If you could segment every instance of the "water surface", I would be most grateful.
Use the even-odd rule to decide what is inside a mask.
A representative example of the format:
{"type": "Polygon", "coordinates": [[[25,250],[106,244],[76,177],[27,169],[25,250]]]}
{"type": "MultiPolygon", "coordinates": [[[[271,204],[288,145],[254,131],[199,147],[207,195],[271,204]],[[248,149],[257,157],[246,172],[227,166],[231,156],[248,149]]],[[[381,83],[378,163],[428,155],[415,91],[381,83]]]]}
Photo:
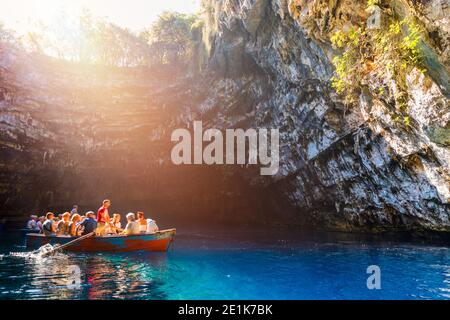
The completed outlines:
{"type": "Polygon", "coordinates": [[[331,234],[305,235],[294,232],[266,230],[251,231],[247,230],[219,231],[179,230],[173,250],[167,253],[97,254],[78,254],[66,253],[43,259],[31,259],[9,253],[26,251],[21,238],[17,233],[5,233],[0,236],[0,299],[450,299],[450,248],[444,245],[418,244],[413,241],[383,241],[331,234]],[[378,265],[381,270],[381,290],[369,290],[366,283],[368,276],[366,270],[369,265],[378,265]]]}

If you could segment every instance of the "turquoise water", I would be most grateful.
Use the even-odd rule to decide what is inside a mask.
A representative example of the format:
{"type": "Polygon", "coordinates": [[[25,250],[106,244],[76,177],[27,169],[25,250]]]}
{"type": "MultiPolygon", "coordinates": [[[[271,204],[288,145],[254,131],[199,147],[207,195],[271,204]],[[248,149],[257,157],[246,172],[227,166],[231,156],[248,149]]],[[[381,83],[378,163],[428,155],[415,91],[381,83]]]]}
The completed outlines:
{"type": "Polygon", "coordinates": [[[43,259],[28,258],[9,253],[25,251],[22,240],[15,232],[0,235],[0,299],[450,299],[450,248],[442,244],[435,245],[401,241],[381,241],[377,239],[358,239],[353,236],[330,234],[308,235],[269,230],[250,231],[187,231],[179,230],[173,250],[167,253],[123,254],[61,254],[43,259]],[[366,282],[369,276],[366,272],[369,265],[378,265],[381,270],[381,290],[368,290],[366,282]],[[72,275],[68,270],[75,270],[72,275]]]}

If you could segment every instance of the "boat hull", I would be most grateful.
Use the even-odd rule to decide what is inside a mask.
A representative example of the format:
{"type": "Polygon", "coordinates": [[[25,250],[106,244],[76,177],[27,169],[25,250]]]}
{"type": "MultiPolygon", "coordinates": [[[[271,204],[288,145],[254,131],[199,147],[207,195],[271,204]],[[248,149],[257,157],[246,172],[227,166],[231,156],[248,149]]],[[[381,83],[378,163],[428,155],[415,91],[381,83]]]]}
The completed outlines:
{"type": "MultiPolygon", "coordinates": [[[[65,250],[73,252],[131,252],[136,251],[159,252],[165,252],[174,238],[176,231],[174,228],[169,230],[164,230],[151,234],[146,234],[148,233],[127,236],[123,235],[113,235],[98,237],[92,237],[82,240],[67,247],[65,250]]],[[[46,244],[56,245],[57,244],[62,245],[76,239],[76,237],[52,236],[45,236],[41,234],[26,234],[26,244],[28,249],[37,249],[46,244]]]]}
{"type": "Polygon", "coordinates": [[[21,232],[23,236],[26,236],[28,234],[39,234],[40,232],[40,230],[37,230],[23,229],[18,230],[21,232]]]}

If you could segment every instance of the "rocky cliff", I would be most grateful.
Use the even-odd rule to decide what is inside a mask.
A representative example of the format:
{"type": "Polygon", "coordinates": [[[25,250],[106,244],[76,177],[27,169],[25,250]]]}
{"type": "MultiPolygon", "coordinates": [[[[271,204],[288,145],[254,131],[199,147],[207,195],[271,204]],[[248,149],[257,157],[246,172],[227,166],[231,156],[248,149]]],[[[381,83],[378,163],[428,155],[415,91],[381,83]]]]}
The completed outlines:
{"type": "Polygon", "coordinates": [[[1,163],[2,187],[0,197],[3,211],[13,213],[20,209],[64,208],[75,202],[92,207],[107,195],[123,205],[166,212],[168,217],[208,218],[217,221],[299,224],[327,229],[351,231],[416,230],[450,231],[450,222],[448,70],[449,10],[447,1],[372,1],[379,11],[367,11],[367,1],[233,0],[204,0],[205,24],[200,55],[206,57],[202,73],[192,79],[165,72],[158,74],[138,69],[105,70],[29,57],[3,47],[1,54],[1,163]],[[344,53],[332,43],[333,34],[358,27],[366,29],[374,12],[399,18],[413,17],[422,27],[420,44],[424,57],[420,66],[411,65],[405,68],[403,86],[387,74],[381,77],[370,72],[354,91],[356,96],[351,103],[331,85],[335,74],[334,58],[344,53]],[[260,177],[256,168],[187,166],[175,167],[170,162],[170,129],[189,126],[193,120],[203,120],[205,126],[221,128],[278,128],[280,132],[280,170],[275,177],[260,177]],[[402,106],[396,96],[400,89],[404,91],[402,106]],[[383,84],[383,95],[379,88],[371,86],[374,82],[383,84]]]}
{"type": "MultiPolygon", "coordinates": [[[[332,35],[352,28],[369,29],[370,12],[366,1],[223,0],[219,1],[204,1],[208,21],[203,35],[210,55],[210,72],[214,73],[205,94],[208,98],[196,108],[199,116],[210,118],[213,125],[225,127],[266,127],[279,128],[281,133],[281,169],[275,178],[263,181],[253,177],[254,183],[264,184],[269,188],[281,192],[284,200],[295,206],[297,214],[313,225],[340,230],[393,230],[410,229],[449,230],[450,197],[449,170],[450,161],[449,144],[448,70],[449,64],[448,1],[372,1],[381,16],[414,19],[422,26],[420,43],[424,71],[407,66],[405,76],[406,107],[399,107],[388,98],[379,97],[370,85],[371,73],[367,76],[369,84],[357,90],[357,99],[350,107],[331,85],[334,74],[333,58],[342,54],[332,45],[332,35]],[[407,122],[397,120],[395,113],[400,113],[407,122]]],[[[382,89],[393,93],[399,87],[397,79],[388,79],[382,89]]],[[[379,25],[379,34],[390,27],[379,25]]]]}
{"type": "Polygon", "coordinates": [[[183,74],[171,69],[121,68],[97,67],[55,60],[44,56],[29,55],[14,47],[3,45],[0,49],[0,142],[1,154],[0,163],[1,187],[0,191],[1,217],[11,221],[21,221],[30,213],[43,214],[49,210],[60,212],[70,209],[73,204],[78,204],[81,210],[97,210],[103,198],[112,198],[113,210],[125,214],[130,211],[143,210],[164,225],[169,226],[180,220],[227,222],[258,219],[267,206],[256,198],[262,191],[257,187],[248,187],[247,183],[238,177],[223,176],[221,168],[185,166],[177,167],[170,161],[170,153],[173,146],[170,136],[186,103],[192,101],[192,96],[183,74]],[[229,212],[246,212],[247,215],[229,215],[229,212]]]}

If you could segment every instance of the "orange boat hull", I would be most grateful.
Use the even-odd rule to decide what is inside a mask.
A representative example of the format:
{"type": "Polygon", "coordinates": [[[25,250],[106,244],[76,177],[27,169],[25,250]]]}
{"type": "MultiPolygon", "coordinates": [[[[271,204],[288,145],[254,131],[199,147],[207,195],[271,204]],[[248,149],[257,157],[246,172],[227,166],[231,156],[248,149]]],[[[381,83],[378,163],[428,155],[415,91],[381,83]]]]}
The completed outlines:
{"type": "MultiPolygon", "coordinates": [[[[163,230],[156,233],[150,234],[145,233],[136,235],[124,236],[126,235],[113,235],[101,237],[93,237],[85,239],[67,247],[66,251],[77,252],[132,252],[137,251],[160,252],[165,252],[173,241],[176,233],[176,229],[172,229],[168,230],[163,230]]],[[[37,249],[45,244],[62,245],[76,239],[75,237],[53,236],[46,236],[39,234],[27,234],[27,248],[32,249],[37,249]]]]}

